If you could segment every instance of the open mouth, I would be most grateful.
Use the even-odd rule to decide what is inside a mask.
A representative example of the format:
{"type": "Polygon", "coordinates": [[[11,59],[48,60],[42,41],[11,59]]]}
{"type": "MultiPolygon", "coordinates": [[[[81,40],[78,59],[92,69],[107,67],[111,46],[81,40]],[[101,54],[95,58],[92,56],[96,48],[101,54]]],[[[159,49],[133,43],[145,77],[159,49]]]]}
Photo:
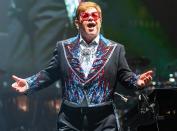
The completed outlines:
{"type": "Polygon", "coordinates": [[[94,23],[88,23],[87,26],[88,28],[92,28],[96,26],[96,24],[94,23]]]}

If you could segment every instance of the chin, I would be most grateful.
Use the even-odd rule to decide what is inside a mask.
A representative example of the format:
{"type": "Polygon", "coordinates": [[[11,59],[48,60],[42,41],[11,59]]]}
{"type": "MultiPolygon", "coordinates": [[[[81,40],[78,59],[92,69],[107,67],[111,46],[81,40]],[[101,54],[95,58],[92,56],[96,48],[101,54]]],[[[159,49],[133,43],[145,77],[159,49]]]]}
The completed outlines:
{"type": "Polygon", "coordinates": [[[98,33],[95,31],[89,31],[88,30],[87,35],[90,35],[97,36],[98,33]]]}
{"type": "Polygon", "coordinates": [[[90,36],[89,37],[94,38],[98,35],[94,33],[95,34],[90,33],[86,35],[90,36]]]}

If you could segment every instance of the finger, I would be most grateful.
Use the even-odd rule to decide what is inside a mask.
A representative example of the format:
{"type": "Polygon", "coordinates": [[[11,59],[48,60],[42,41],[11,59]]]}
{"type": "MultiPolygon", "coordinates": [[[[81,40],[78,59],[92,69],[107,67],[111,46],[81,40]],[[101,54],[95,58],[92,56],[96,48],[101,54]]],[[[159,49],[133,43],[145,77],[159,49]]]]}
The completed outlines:
{"type": "Polygon", "coordinates": [[[148,79],[150,82],[152,80],[152,76],[149,76],[148,79]]]}
{"type": "Polygon", "coordinates": [[[146,77],[146,79],[144,79],[144,81],[145,85],[151,84],[150,83],[152,79],[152,77],[146,77]]]}
{"type": "Polygon", "coordinates": [[[20,78],[14,75],[12,75],[12,77],[17,83],[20,79],[20,78]]]}
{"type": "Polygon", "coordinates": [[[147,81],[151,81],[152,80],[152,76],[148,76],[143,79],[143,80],[147,81]]]}
{"type": "Polygon", "coordinates": [[[147,84],[148,84],[149,80],[146,78],[145,80],[144,78],[144,83],[147,84]]]}
{"type": "Polygon", "coordinates": [[[143,80],[146,78],[146,74],[144,73],[140,75],[140,79],[143,80]]]}
{"type": "Polygon", "coordinates": [[[16,83],[12,84],[13,89],[16,91],[21,92],[25,92],[26,88],[22,87],[20,87],[16,84],[14,84],[16,83]]]}
{"type": "Polygon", "coordinates": [[[150,71],[145,72],[145,76],[152,76],[153,75],[153,71],[152,70],[148,70],[150,71]]]}
{"type": "Polygon", "coordinates": [[[11,85],[13,88],[23,88],[21,87],[20,87],[18,83],[16,82],[11,85]]]}
{"type": "Polygon", "coordinates": [[[11,85],[13,88],[17,88],[17,83],[16,82],[11,85]]]}
{"type": "Polygon", "coordinates": [[[15,84],[12,84],[12,86],[15,91],[19,91],[19,87],[15,84]]]}
{"type": "Polygon", "coordinates": [[[150,71],[148,71],[140,75],[140,79],[144,80],[145,78],[151,76],[152,78],[153,72],[151,69],[150,71]]]}

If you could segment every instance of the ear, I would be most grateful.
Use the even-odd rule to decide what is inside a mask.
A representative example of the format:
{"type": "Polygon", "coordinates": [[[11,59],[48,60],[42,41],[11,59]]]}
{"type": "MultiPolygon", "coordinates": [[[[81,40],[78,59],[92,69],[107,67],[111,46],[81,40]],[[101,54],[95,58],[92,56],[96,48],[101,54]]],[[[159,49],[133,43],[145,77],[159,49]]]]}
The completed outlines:
{"type": "Polygon", "coordinates": [[[74,23],[75,23],[76,28],[79,29],[79,20],[75,19],[74,23]]]}

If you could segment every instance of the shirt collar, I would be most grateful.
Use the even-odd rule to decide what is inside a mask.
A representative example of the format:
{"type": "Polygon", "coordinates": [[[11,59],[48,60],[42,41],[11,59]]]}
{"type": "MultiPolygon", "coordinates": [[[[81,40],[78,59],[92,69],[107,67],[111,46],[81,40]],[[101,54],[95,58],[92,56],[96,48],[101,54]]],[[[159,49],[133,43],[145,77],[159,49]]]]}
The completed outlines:
{"type": "MultiPolygon", "coordinates": [[[[96,44],[98,45],[99,44],[100,36],[101,35],[97,35],[97,36],[89,45],[96,44]]],[[[83,42],[88,45],[83,38],[80,34],[79,37],[80,35],[79,42],[80,43],[82,43],[83,42]]]]}

